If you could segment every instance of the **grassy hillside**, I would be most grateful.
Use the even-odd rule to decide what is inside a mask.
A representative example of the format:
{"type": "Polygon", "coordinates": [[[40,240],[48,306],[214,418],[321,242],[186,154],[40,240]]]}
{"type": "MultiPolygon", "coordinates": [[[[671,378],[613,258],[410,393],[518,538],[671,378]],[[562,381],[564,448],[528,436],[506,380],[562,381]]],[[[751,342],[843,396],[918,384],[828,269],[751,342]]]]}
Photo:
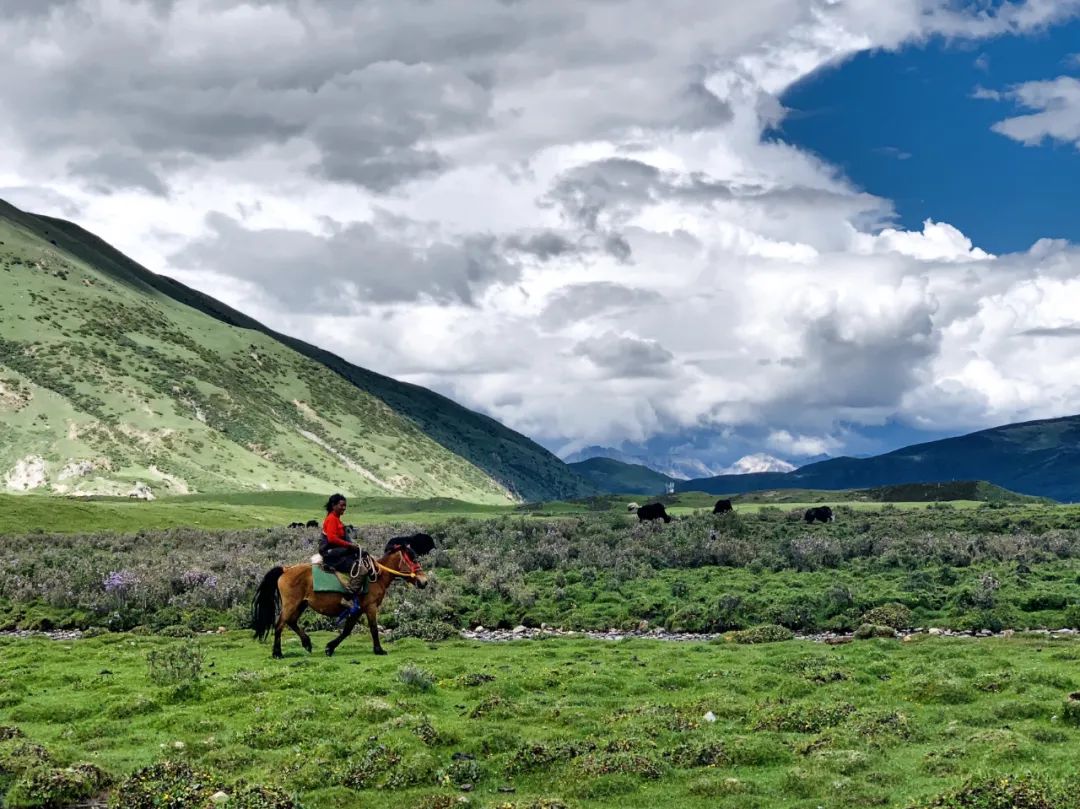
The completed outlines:
{"type": "Polygon", "coordinates": [[[567,464],[573,471],[590,482],[600,491],[610,493],[659,494],[664,492],[667,484],[675,479],[642,465],[631,464],[609,458],[597,457],[578,462],[567,464]]]}
{"type": "Polygon", "coordinates": [[[1014,492],[1069,502],[1080,501],[1080,415],[1008,425],[963,436],[910,446],[883,455],[865,459],[837,458],[805,466],[786,474],[771,473],[717,477],[678,482],[678,490],[736,493],[780,488],[851,489],[903,484],[984,480],[1014,492]]]}
{"type": "Polygon", "coordinates": [[[71,223],[25,214],[0,201],[0,367],[0,489],[126,495],[138,481],[159,494],[253,490],[345,491],[350,494],[454,498],[493,503],[529,498],[580,496],[591,488],[551,454],[524,437],[437,394],[356,368],[326,352],[277,334],[208,297],[148,271],[71,223]]]}

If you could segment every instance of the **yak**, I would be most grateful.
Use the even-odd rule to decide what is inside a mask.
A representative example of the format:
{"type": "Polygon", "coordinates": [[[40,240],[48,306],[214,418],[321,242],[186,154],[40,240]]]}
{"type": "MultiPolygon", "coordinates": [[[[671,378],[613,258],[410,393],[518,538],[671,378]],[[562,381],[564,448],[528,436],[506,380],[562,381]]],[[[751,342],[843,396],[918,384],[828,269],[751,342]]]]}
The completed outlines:
{"type": "Polygon", "coordinates": [[[808,508],[804,515],[805,522],[809,524],[814,522],[815,520],[824,523],[829,522],[833,522],[835,518],[832,509],[826,506],[808,508]]]}
{"type": "Polygon", "coordinates": [[[658,502],[641,506],[635,509],[639,521],[650,521],[658,519],[662,519],[666,523],[672,522],[672,518],[667,514],[663,504],[658,502]]]}
{"type": "Polygon", "coordinates": [[[718,514],[727,513],[733,511],[732,503],[730,499],[721,499],[716,502],[712,514],[718,514]]]}

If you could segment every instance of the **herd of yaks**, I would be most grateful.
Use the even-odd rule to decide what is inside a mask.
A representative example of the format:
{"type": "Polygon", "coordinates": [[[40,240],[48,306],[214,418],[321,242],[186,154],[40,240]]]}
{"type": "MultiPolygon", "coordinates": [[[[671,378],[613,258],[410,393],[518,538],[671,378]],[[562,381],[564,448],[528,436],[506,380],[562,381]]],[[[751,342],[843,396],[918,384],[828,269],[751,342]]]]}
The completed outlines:
{"type": "MultiPolygon", "coordinates": [[[[628,503],[628,512],[637,514],[639,521],[652,521],[660,518],[666,523],[672,522],[672,517],[668,515],[663,504],[657,502],[641,506],[636,503],[628,503]]],[[[831,508],[827,506],[821,506],[808,508],[804,515],[805,523],[812,523],[816,521],[824,523],[834,521],[835,516],[831,508]]],[[[716,502],[712,514],[721,514],[733,512],[733,507],[730,499],[721,499],[716,502]]]]}
{"type": "MultiPolygon", "coordinates": [[[[666,523],[671,522],[673,518],[667,513],[663,504],[658,502],[640,506],[636,503],[629,503],[627,509],[629,513],[636,513],[639,520],[643,522],[661,519],[666,523]]],[[[808,508],[804,515],[805,522],[810,523],[817,521],[824,523],[834,521],[835,516],[831,508],[826,506],[808,508]]],[[[714,514],[721,514],[733,512],[733,507],[730,499],[722,499],[717,501],[712,512],[714,514]]],[[[306,522],[293,522],[288,525],[290,529],[319,527],[319,522],[313,519],[306,522]]],[[[351,533],[355,529],[351,525],[347,527],[347,532],[351,533]]]]}

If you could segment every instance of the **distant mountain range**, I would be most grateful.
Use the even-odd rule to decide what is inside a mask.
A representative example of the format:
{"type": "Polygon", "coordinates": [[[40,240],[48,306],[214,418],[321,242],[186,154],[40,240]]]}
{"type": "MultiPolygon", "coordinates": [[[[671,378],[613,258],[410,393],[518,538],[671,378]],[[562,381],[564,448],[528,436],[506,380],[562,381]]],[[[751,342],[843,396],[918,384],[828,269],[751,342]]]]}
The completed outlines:
{"type": "Polygon", "coordinates": [[[787,472],[796,469],[794,465],[765,453],[756,453],[744,456],[729,466],[711,465],[695,457],[682,456],[677,453],[663,453],[651,452],[643,454],[627,452],[609,447],[590,446],[566,456],[564,460],[575,468],[583,461],[600,458],[616,460],[625,464],[642,466],[658,473],[671,480],[685,480],[729,474],[744,474],[768,472],[787,472]]]}
{"type": "Polygon", "coordinates": [[[842,457],[811,464],[783,474],[771,473],[714,476],[676,482],[677,491],[701,491],[719,494],[734,494],[767,489],[811,489],[834,490],[874,487],[908,483],[984,480],[1014,492],[1072,502],[1080,501],[1080,415],[1006,425],[952,438],[905,447],[882,455],[865,458],[842,457]]]}
{"type": "Polygon", "coordinates": [[[491,503],[587,496],[596,490],[536,442],[435,392],[368,371],[314,346],[276,332],[204,294],[145,269],[93,235],[69,222],[26,213],[0,202],[0,491],[140,496],[267,489],[431,497],[444,496],[491,503]]]}

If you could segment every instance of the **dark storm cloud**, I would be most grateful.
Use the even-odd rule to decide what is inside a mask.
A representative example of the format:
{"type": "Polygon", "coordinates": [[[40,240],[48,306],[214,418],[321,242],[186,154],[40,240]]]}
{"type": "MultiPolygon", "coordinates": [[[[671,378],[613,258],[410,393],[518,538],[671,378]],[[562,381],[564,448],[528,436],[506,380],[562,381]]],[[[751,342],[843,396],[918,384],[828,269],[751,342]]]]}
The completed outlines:
{"type": "Polygon", "coordinates": [[[674,355],[655,341],[609,333],[604,335],[581,341],[574,346],[574,354],[586,358],[613,378],[644,378],[670,377],[674,372],[674,355]]]}
{"type": "Polygon", "coordinates": [[[385,303],[426,300],[442,303],[472,303],[476,294],[494,283],[510,283],[518,278],[519,268],[503,257],[497,239],[481,234],[442,240],[409,230],[407,222],[385,218],[369,223],[352,223],[325,235],[286,229],[250,229],[222,213],[208,216],[209,234],[191,243],[172,257],[173,266],[188,270],[210,270],[257,283],[263,290],[301,312],[328,307],[347,312],[352,304],[385,303]]]}
{"type": "MultiPolygon", "coordinates": [[[[688,25],[679,29],[678,39],[695,45],[689,52],[659,48],[650,29],[661,12],[633,1],[622,14],[614,7],[567,2],[523,3],[447,0],[439,3],[374,1],[362,4],[344,0],[264,2],[164,0],[94,3],[89,0],[2,0],[0,8],[0,70],[6,78],[0,108],[27,150],[49,153],[72,147],[82,161],[129,149],[145,171],[160,174],[161,164],[189,159],[222,160],[299,139],[314,146],[317,153],[310,169],[314,175],[383,192],[409,180],[443,172],[455,164],[444,147],[446,139],[495,129],[496,93],[509,93],[515,105],[502,108],[503,125],[522,112],[543,116],[552,130],[531,126],[504,137],[563,141],[650,128],[696,131],[725,124],[732,110],[705,86],[701,62],[709,35],[688,25]],[[529,88],[546,79],[549,95],[528,104],[529,88]],[[586,90],[590,101],[584,109],[574,105],[586,90]],[[633,89],[625,85],[626,70],[635,72],[633,89]]],[[[690,17],[704,5],[686,0],[680,4],[690,17]]]]}
{"type": "Polygon", "coordinates": [[[119,189],[141,189],[158,196],[168,196],[168,189],[163,180],[144,163],[137,158],[115,154],[101,154],[96,157],[75,159],[69,162],[68,169],[72,174],[85,180],[92,189],[104,194],[119,189]]]}

